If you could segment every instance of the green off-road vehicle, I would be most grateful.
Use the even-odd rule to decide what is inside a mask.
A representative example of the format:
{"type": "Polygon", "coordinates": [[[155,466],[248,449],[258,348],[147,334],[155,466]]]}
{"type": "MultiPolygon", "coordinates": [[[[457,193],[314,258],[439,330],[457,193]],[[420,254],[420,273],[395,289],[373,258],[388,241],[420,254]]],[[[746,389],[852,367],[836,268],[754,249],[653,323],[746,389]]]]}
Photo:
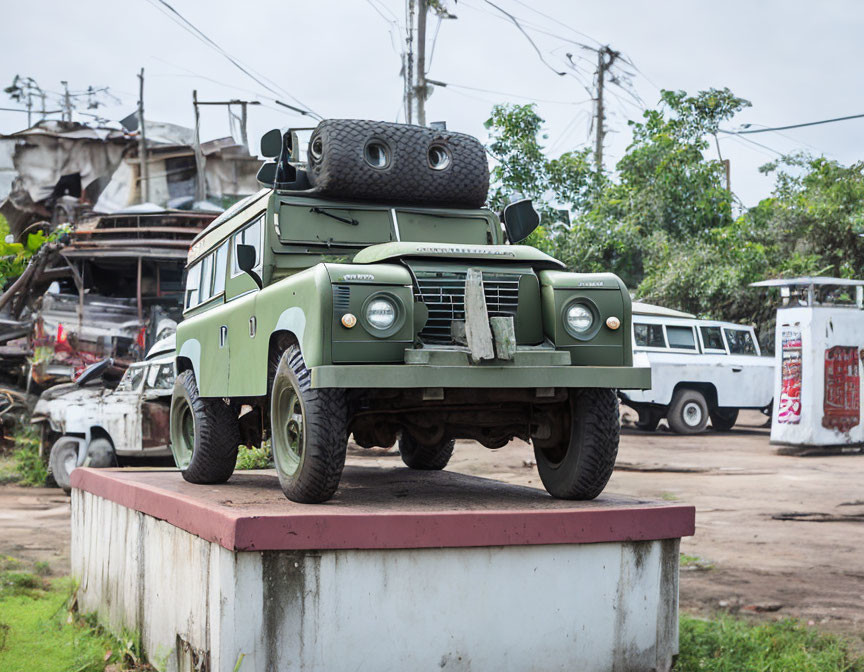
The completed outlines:
{"type": "Polygon", "coordinates": [[[258,180],[268,187],[229,209],[196,238],[188,256],[184,319],[177,330],[176,379],[171,410],[171,448],[185,479],[194,483],[224,483],[233,473],[239,443],[255,445],[269,437],[281,487],[290,500],[312,503],[328,500],[338,488],[350,433],[361,447],[398,445],[404,464],[413,469],[442,469],[450,459],[456,438],[473,439],[490,448],[500,448],[515,437],[532,442],[541,479],[553,497],[591,500],[603,490],[612,472],[620,436],[616,390],[650,387],[650,370],[632,366],[630,296],[615,275],[568,273],[560,262],[533,247],[519,245],[539,222],[529,201],[514,202],[500,217],[483,207],[488,191],[488,165],[483,146],[468,135],[413,126],[353,120],[326,120],[313,130],[302,163],[297,132],[270,131],[262,140],[262,155],[276,159],[263,164],[258,180]]]}

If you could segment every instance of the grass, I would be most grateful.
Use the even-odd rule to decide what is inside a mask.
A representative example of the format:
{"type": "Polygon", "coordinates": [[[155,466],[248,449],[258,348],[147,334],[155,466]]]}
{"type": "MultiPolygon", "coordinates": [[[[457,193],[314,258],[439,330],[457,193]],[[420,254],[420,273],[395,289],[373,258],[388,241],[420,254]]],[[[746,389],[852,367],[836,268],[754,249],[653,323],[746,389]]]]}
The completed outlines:
{"type": "Polygon", "coordinates": [[[673,672],[864,672],[864,659],[854,657],[843,639],[816,631],[791,620],[755,624],[723,615],[714,620],[702,620],[683,614],[680,620],[680,653],[673,672]]]}
{"type": "Polygon", "coordinates": [[[241,445],[238,450],[237,462],[235,469],[240,470],[266,469],[271,467],[272,460],[269,441],[264,443],[261,447],[254,447],[241,445]]]}
{"type": "Polygon", "coordinates": [[[13,434],[14,446],[13,450],[15,482],[29,486],[44,486],[48,477],[47,466],[39,455],[39,433],[33,428],[28,426],[20,428],[13,434]]]}
{"type": "Polygon", "coordinates": [[[677,495],[671,492],[663,491],[660,496],[662,500],[667,501],[676,501],[680,498],[677,495]]]}
{"type": "Polygon", "coordinates": [[[715,568],[713,564],[698,556],[690,555],[685,553],[681,553],[679,559],[679,564],[682,569],[694,569],[707,571],[715,568]]]}
{"type": "MultiPolygon", "coordinates": [[[[130,641],[120,640],[107,633],[92,620],[81,618],[68,607],[74,592],[74,583],[68,578],[50,580],[28,572],[7,570],[0,572],[0,670],[7,672],[102,672],[108,665],[113,670],[150,669],[136,666],[138,658],[130,641]]],[[[21,566],[10,558],[0,557],[3,566],[21,566]]]]}

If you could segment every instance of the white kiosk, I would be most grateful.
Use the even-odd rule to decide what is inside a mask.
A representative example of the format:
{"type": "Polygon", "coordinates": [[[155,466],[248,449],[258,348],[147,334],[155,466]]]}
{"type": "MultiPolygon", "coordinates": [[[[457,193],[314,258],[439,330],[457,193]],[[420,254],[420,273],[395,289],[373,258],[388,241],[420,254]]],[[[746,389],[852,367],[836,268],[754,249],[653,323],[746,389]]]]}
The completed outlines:
{"type": "Polygon", "coordinates": [[[864,356],[864,281],[825,277],[765,280],[750,286],[780,288],[782,305],[777,309],[775,351],[776,362],[771,437],[772,443],[800,446],[844,446],[864,444],[864,428],[861,405],[861,361],[864,356]]]}

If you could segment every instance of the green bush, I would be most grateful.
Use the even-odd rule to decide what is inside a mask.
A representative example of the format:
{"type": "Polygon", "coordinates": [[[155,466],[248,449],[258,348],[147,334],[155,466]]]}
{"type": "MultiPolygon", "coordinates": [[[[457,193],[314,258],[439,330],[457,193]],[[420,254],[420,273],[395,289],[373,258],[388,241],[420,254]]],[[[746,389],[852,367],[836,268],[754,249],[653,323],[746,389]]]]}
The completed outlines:
{"type": "Polygon", "coordinates": [[[39,440],[38,433],[31,427],[18,429],[14,436],[14,456],[18,478],[18,482],[24,485],[37,487],[45,485],[48,475],[47,466],[39,454],[39,440]]]}
{"type": "Polygon", "coordinates": [[[236,466],[236,470],[244,470],[265,469],[270,468],[272,461],[270,446],[269,442],[265,442],[262,446],[258,447],[241,445],[238,451],[236,466]]]}

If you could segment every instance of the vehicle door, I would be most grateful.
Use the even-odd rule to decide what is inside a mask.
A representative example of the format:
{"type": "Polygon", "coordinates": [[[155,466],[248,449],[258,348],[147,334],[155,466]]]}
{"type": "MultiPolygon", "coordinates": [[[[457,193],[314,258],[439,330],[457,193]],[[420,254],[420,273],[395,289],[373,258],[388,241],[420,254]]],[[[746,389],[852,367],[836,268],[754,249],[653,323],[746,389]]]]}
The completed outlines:
{"type": "Polygon", "coordinates": [[[667,403],[674,387],[674,382],[670,385],[663,360],[662,353],[668,352],[668,347],[662,323],[651,318],[639,318],[639,322],[634,318],[633,325],[634,360],[644,357],[650,366],[652,373],[651,380],[652,388],[645,390],[627,390],[627,397],[636,402],[649,403],[667,403]]]}
{"type": "Polygon", "coordinates": [[[705,382],[712,383],[717,393],[717,402],[719,407],[737,407],[737,387],[740,383],[737,369],[730,359],[723,334],[723,328],[721,324],[700,322],[697,329],[703,354],[701,358],[705,373],[705,382]]]}
{"type": "Polygon", "coordinates": [[[170,405],[174,381],[174,367],[172,362],[153,362],[149,368],[140,397],[141,419],[141,447],[143,451],[166,450],[169,444],[169,431],[170,405]]]}
{"type": "Polygon", "coordinates": [[[227,328],[228,356],[228,382],[229,396],[233,397],[254,395],[257,381],[249,373],[254,362],[253,354],[258,324],[255,312],[258,287],[250,276],[240,269],[237,260],[237,245],[252,245],[256,251],[256,271],[260,277],[263,266],[264,213],[236,231],[230,238],[229,269],[226,291],[226,309],[225,320],[227,328]]]}
{"type": "Polygon", "coordinates": [[[748,327],[739,327],[723,326],[723,333],[729,354],[728,359],[734,380],[732,388],[721,397],[718,389],[718,399],[721,406],[729,406],[761,408],[769,404],[773,396],[773,377],[774,365],[773,358],[763,358],[759,356],[759,347],[752,329],[748,327]]]}
{"type": "Polygon", "coordinates": [[[100,425],[109,434],[117,454],[138,453],[141,449],[140,411],[141,393],[149,366],[145,363],[130,365],[117,387],[113,390],[103,391],[100,413],[100,425]]]}

